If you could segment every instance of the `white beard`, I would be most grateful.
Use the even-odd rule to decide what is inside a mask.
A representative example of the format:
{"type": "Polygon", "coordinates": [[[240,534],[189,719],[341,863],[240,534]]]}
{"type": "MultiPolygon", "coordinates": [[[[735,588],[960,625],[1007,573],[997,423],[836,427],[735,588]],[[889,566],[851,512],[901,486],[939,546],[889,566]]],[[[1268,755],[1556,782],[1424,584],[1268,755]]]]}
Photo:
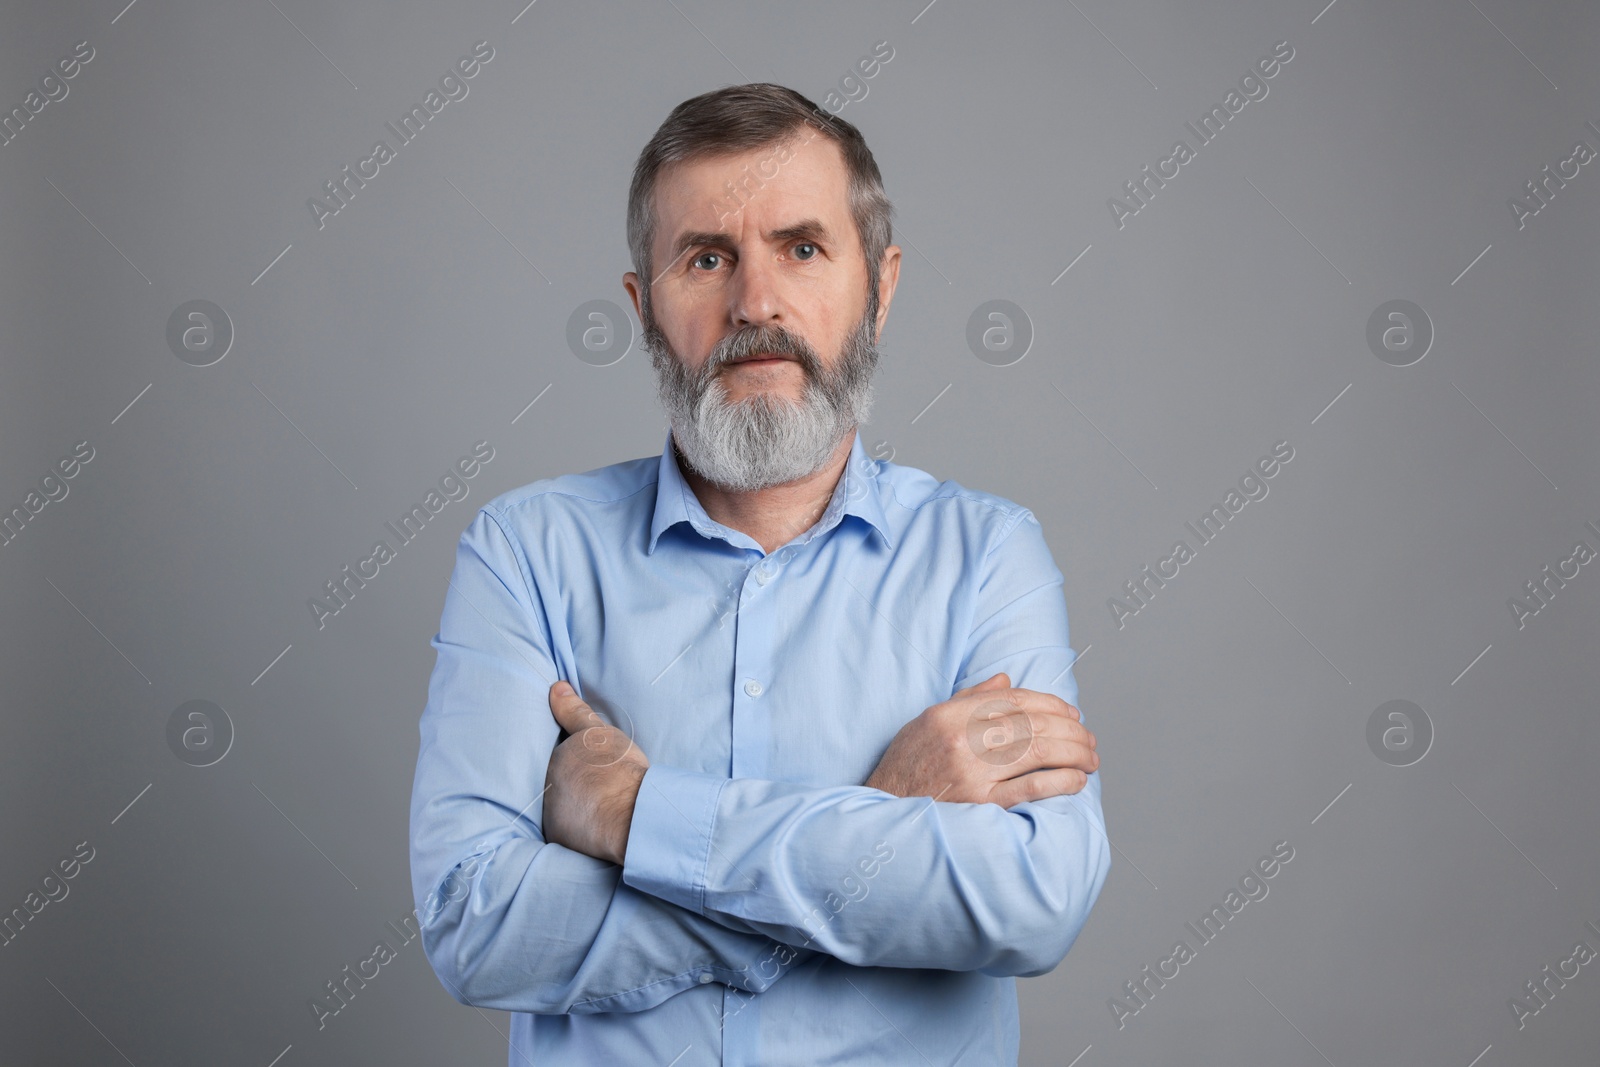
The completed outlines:
{"type": "Polygon", "coordinates": [[[690,375],[652,319],[644,331],[643,344],[651,352],[659,398],[670,417],[673,441],[681,459],[709,482],[728,490],[751,491],[787,483],[814,474],[828,463],[842,439],[867,419],[873,400],[871,379],[879,355],[871,340],[876,308],[869,308],[832,370],[823,367],[810,346],[794,332],[778,326],[746,329],[720,341],[698,374],[690,375]],[[772,393],[755,393],[730,402],[721,369],[738,357],[767,350],[795,356],[807,378],[800,401],[772,393]]]}

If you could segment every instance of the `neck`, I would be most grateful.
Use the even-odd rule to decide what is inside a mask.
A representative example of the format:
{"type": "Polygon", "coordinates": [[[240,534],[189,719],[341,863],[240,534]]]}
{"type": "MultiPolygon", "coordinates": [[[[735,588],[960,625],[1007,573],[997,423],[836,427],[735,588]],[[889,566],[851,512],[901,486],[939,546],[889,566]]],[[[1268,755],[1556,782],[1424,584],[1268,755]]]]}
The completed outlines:
{"type": "Polygon", "coordinates": [[[846,466],[856,433],[854,428],[841,440],[828,461],[817,471],[800,479],[758,490],[736,491],[726,489],[707,480],[685,463],[674,442],[672,447],[682,475],[709,516],[718,523],[749,535],[769,554],[809,529],[825,512],[846,466]]]}

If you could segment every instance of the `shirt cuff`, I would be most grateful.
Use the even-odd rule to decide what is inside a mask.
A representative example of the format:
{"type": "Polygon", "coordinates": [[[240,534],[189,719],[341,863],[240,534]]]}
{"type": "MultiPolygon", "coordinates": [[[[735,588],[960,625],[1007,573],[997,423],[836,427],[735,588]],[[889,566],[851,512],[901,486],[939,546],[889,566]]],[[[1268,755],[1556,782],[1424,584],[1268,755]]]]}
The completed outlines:
{"type": "Polygon", "coordinates": [[[636,889],[704,916],[704,897],[713,828],[720,794],[728,778],[652,763],[642,779],[632,815],[621,880],[636,889]]]}

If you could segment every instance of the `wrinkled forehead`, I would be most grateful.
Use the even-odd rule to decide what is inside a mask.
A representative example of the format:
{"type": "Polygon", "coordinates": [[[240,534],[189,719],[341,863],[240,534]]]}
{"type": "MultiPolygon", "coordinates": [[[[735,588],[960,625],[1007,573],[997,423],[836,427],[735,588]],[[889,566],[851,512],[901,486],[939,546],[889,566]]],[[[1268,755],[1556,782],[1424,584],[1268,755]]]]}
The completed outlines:
{"type": "Polygon", "coordinates": [[[655,191],[654,263],[665,266],[685,251],[687,246],[719,234],[726,243],[737,245],[750,240],[779,238],[811,219],[836,242],[853,242],[855,234],[850,222],[847,167],[838,144],[805,125],[784,140],[754,149],[699,157],[670,164],[660,172],[655,191]]]}

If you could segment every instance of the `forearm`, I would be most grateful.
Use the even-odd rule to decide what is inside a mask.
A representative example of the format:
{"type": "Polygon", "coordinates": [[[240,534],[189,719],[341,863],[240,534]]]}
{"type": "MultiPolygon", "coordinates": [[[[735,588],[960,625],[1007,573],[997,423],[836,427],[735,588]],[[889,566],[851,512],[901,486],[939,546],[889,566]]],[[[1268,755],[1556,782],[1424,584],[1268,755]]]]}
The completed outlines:
{"type": "Polygon", "coordinates": [[[726,779],[652,765],[635,804],[623,882],[727,926],[754,929],[788,945],[818,949],[852,965],[981,970],[995,975],[1043,973],[1056,965],[1071,946],[1097,897],[1110,865],[1096,773],[1081,793],[1004,808],[991,804],[952,804],[849,786],[816,788],[756,779],[726,779]]]}
{"type": "Polygon", "coordinates": [[[798,953],[750,927],[743,932],[622,884],[619,869],[563,847],[509,834],[490,851],[469,858],[453,869],[418,912],[425,949],[438,976],[461,1003],[503,1010],[551,1014],[643,1011],[703,981],[702,975],[750,993],[762,992],[813,952],[798,953]]]}

